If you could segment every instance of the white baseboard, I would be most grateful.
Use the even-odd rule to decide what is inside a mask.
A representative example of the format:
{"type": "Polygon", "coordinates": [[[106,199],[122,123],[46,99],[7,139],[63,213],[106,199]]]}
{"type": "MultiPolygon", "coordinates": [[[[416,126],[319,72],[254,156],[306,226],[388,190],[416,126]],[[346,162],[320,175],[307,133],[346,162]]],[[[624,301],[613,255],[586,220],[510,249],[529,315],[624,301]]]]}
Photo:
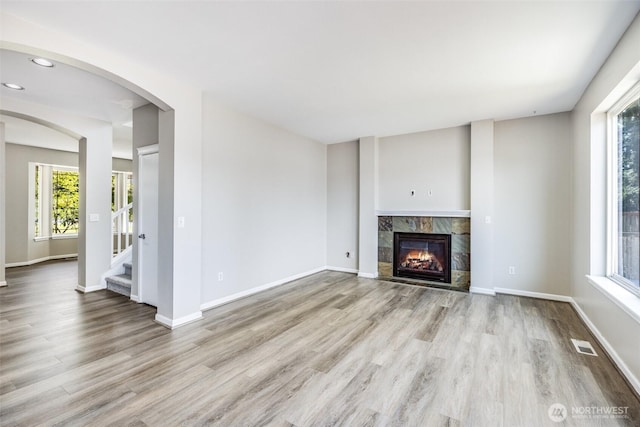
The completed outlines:
{"type": "Polygon", "coordinates": [[[556,301],[566,302],[570,302],[573,300],[571,297],[562,295],[535,292],[504,288],[494,288],[495,293],[527,297],[556,301]]]}
{"type": "Polygon", "coordinates": [[[80,292],[85,293],[87,293],[106,289],[106,286],[101,285],[87,286],[77,285],[75,289],[80,292]]]}
{"type": "Polygon", "coordinates": [[[0,281],[0,287],[5,287],[7,286],[7,282],[5,281],[0,281]]]}
{"type": "Polygon", "coordinates": [[[635,390],[638,395],[640,395],[640,381],[632,372],[610,344],[604,337],[573,298],[570,298],[570,303],[576,311],[581,319],[587,326],[593,335],[595,336],[599,343],[606,351],[617,367],[626,378],[627,380],[635,390]]]}
{"type": "Polygon", "coordinates": [[[266,284],[243,291],[224,297],[213,300],[203,304],[201,304],[201,310],[207,310],[218,306],[223,305],[235,300],[243,298],[268,289],[279,286],[292,281],[326,270],[327,268],[323,266],[315,269],[266,284]]]}
{"type": "Polygon", "coordinates": [[[140,297],[137,295],[133,295],[133,293],[130,297],[131,300],[135,302],[140,303],[141,301],[140,297]]]}
{"type": "Polygon", "coordinates": [[[495,288],[496,293],[536,298],[541,299],[570,303],[574,308],[587,327],[596,338],[601,346],[605,349],[619,370],[625,377],[638,394],[640,394],[640,381],[634,376],[632,372],[610,344],[591,321],[586,314],[572,297],[562,295],[534,292],[510,289],[502,288],[495,288]]]}
{"type": "Polygon", "coordinates": [[[351,273],[355,274],[359,273],[357,269],[338,267],[330,266],[326,266],[326,270],[334,271],[339,272],[351,273]]]}
{"type": "Polygon", "coordinates": [[[42,262],[53,260],[71,258],[75,258],[79,255],[77,253],[73,254],[54,255],[23,262],[17,262],[4,264],[6,268],[17,267],[28,266],[36,264],[42,262]]]}
{"type": "Polygon", "coordinates": [[[155,320],[156,322],[170,329],[174,329],[185,324],[193,322],[202,318],[203,316],[201,310],[182,317],[175,319],[171,319],[156,313],[155,320]]]}
{"type": "Polygon", "coordinates": [[[365,278],[375,279],[378,277],[378,273],[373,273],[359,272],[357,273],[358,277],[365,278]]]}
{"type": "Polygon", "coordinates": [[[497,295],[494,289],[478,287],[471,286],[469,290],[470,292],[471,293],[493,296],[497,295]]]}

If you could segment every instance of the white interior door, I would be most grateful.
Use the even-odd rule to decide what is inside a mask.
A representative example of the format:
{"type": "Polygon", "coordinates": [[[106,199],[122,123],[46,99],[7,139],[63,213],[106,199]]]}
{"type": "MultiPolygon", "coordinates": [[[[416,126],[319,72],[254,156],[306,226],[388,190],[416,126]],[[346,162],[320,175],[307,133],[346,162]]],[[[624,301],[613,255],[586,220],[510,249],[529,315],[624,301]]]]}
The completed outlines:
{"type": "Polygon", "coordinates": [[[139,243],[138,248],[138,284],[140,301],[147,304],[158,307],[158,221],[159,157],[157,145],[139,149],[138,175],[138,234],[139,243]]]}

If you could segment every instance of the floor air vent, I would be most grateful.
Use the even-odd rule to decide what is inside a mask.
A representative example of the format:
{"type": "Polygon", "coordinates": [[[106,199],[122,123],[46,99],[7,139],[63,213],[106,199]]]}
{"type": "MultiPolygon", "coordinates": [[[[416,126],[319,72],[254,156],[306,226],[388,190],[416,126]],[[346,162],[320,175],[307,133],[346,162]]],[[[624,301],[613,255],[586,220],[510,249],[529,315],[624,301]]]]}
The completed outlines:
{"type": "Polygon", "coordinates": [[[581,340],[571,339],[572,342],[575,348],[578,353],[585,354],[593,356],[597,356],[597,355],[590,342],[581,340]]]}

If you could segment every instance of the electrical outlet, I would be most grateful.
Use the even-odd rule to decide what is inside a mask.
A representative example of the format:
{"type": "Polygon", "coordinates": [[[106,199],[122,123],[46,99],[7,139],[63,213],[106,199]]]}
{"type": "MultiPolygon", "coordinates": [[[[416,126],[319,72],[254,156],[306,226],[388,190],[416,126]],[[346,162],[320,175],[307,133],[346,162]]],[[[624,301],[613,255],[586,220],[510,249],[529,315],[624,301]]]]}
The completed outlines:
{"type": "Polygon", "coordinates": [[[218,281],[223,281],[223,272],[219,272],[218,275],[218,281]]]}
{"type": "Polygon", "coordinates": [[[515,266],[509,266],[508,270],[508,274],[510,275],[514,275],[516,274],[515,270],[515,266]]]}

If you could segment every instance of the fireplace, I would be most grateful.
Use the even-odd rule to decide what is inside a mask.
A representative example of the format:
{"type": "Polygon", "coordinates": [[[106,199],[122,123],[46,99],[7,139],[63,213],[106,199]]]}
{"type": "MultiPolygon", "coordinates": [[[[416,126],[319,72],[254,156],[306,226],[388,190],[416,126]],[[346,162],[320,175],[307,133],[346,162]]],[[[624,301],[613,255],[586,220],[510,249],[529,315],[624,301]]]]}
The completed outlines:
{"type": "Polygon", "coordinates": [[[451,283],[451,235],[444,234],[412,233],[394,232],[393,275],[397,277],[403,277],[447,283],[451,283]]]}

